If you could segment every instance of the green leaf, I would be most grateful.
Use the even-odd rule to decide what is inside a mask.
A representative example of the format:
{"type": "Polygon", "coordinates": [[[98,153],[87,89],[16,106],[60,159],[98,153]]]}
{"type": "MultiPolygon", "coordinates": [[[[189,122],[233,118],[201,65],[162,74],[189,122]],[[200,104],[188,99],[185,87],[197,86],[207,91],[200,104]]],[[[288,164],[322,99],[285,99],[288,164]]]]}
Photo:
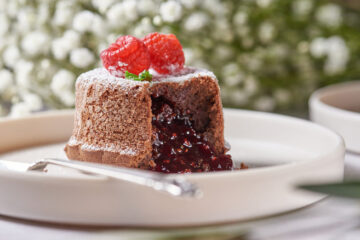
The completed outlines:
{"type": "Polygon", "coordinates": [[[315,185],[307,185],[299,186],[299,188],[315,192],[326,194],[333,196],[343,197],[348,198],[360,199],[360,182],[358,181],[348,181],[350,182],[336,183],[323,184],[315,185]]]}
{"type": "Polygon", "coordinates": [[[125,78],[128,79],[136,81],[152,81],[152,75],[148,72],[150,71],[145,70],[138,75],[131,73],[127,71],[125,73],[125,78]]]}

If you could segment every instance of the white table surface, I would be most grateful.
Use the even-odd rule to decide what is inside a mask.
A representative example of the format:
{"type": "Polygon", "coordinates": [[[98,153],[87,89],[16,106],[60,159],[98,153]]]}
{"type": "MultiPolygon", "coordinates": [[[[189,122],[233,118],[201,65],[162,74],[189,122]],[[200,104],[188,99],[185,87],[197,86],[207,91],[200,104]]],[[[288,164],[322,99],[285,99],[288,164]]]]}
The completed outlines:
{"type": "MultiPolygon", "coordinates": [[[[13,240],[31,239],[44,240],[55,239],[53,240],[75,239],[79,240],[86,239],[118,240],[127,239],[164,239],[170,235],[183,234],[198,234],[229,233],[248,232],[245,239],[256,240],[281,240],[285,239],[300,240],[318,240],[341,239],[351,240],[354,239],[360,239],[360,211],[359,202],[351,200],[328,198],[313,205],[297,211],[274,217],[250,222],[230,224],[228,225],[186,229],[161,230],[131,229],[112,228],[108,229],[100,228],[69,227],[24,221],[5,217],[0,217],[0,239],[13,240]]],[[[347,153],[345,161],[345,177],[348,179],[360,178],[360,155],[347,153]]],[[[207,239],[206,236],[200,239],[207,239]]]]}

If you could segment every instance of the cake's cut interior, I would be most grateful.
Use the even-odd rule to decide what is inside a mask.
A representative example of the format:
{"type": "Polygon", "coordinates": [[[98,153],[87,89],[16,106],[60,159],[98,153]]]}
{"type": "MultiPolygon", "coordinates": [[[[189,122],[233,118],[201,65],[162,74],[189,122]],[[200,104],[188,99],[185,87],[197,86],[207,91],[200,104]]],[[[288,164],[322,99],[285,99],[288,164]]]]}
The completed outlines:
{"type": "Polygon", "coordinates": [[[223,170],[231,170],[233,165],[231,156],[226,154],[215,154],[213,148],[200,132],[195,130],[193,121],[189,114],[183,113],[175,106],[177,105],[161,96],[156,97],[152,96],[152,129],[153,133],[152,146],[152,156],[149,169],[161,172],[170,173],[203,172],[223,170]]]}
{"type": "Polygon", "coordinates": [[[207,70],[192,68],[184,68],[182,72],[175,75],[155,76],[152,82],[140,82],[112,76],[106,69],[99,68],[80,75],[76,83],[76,107],[73,134],[65,148],[66,153],[69,159],[101,163],[125,167],[148,169],[168,173],[198,172],[228,170],[232,169],[233,165],[230,155],[226,154],[229,149],[225,146],[224,135],[224,124],[219,86],[215,75],[207,70]]]}

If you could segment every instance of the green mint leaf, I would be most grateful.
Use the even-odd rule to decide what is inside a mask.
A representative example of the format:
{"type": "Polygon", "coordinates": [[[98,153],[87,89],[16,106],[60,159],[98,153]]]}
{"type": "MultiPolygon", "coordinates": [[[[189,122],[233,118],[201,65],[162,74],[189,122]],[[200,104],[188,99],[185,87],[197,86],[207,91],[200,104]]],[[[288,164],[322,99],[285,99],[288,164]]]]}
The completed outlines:
{"type": "Polygon", "coordinates": [[[152,79],[152,75],[148,72],[150,71],[145,70],[138,75],[131,73],[127,71],[125,73],[125,78],[128,79],[136,81],[151,81],[152,79]]]}

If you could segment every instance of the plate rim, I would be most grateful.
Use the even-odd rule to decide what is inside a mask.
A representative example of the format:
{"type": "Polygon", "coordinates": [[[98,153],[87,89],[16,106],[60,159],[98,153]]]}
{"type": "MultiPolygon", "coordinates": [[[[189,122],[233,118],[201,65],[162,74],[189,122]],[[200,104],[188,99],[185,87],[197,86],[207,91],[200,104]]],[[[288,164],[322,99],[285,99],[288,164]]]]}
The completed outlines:
{"type": "MultiPolygon", "coordinates": [[[[212,178],[235,177],[239,175],[254,175],[270,173],[278,171],[288,171],[308,163],[309,162],[314,162],[321,161],[324,155],[320,155],[306,160],[276,165],[267,166],[259,168],[253,168],[244,170],[228,171],[223,171],[200,173],[183,174],[183,176],[189,180],[197,180],[211,177],[212,178]]],[[[343,156],[345,155],[345,146],[343,138],[335,132],[321,125],[307,120],[285,115],[273,113],[248,110],[229,108],[222,109],[229,114],[235,114],[239,112],[252,115],[256,115],[259,117],[274,118],[296,121],[302,124],[306,124],[310,126],[315,127],[330,134],[335,139],[337,139],[337,146],[327,153],[327,155],[331,155],[337,152],[341,151],[343,156]]],[[[37,172],[26,172],[26,173],[3,169],[0,168],[0,175],[19,179],[30,176],[27,178],[36,180],[41,179],[69,181],[77,180],[78,181],[89,181],[90,179],[99,180],[103,180],[98,178],[83,178],[79,176],[67,176],[47,175],[37,172]]],[[[74,113],[74,109],[67,109],[63,110],[52,110],[41,112],[37,112],[27,116],[19,118],[11,118],[7,117],[0,120],[0,126],[9,122],[15,123],[22,121],[28,121],[34,119],[52,118],[60,116],[71,117],[74,113]]],[[[166,174],[169,178],[177,176],[179,175],[173,173],[171,174],[166,174]]],[[[42,145],[34,145],[33,147],[44,146],[42,145]]],[[[16,151],[24,148],[11,150],[16,151]]],[[[1,154],[7,153],[6,151],[0,153],[1,154]]]]}

